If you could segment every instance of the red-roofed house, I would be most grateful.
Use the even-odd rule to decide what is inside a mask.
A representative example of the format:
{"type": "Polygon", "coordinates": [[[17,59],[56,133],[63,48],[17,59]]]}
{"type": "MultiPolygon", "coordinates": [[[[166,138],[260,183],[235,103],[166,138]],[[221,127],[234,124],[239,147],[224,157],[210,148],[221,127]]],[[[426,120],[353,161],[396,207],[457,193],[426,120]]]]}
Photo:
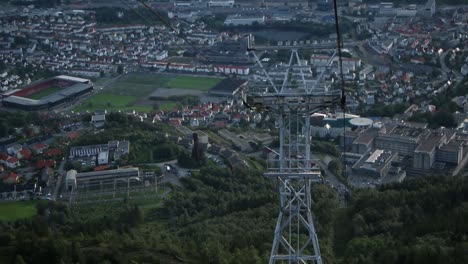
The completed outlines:
{"type": "Polygon", "coordinates": [[[171,119],[173,120],[169,120],[170,125],[177,126],[178,126],[182,125],[182,121],[179,119],[171,119]]]}
{"type": "Polygon", "coordinates": [[[239,123],[242,117],[241,114],[234,114],[232,117],[232,121],[235,122],[239,123]]]}
{"type": "Polygon", "coordinates": [[[415,58],[411,58],[410,62],[416,64],[423,64],[425,63],[425,59],[421,57],[413,57],[415,58]]]}
{"type": "Polygon", "coordinates": [[[31,154],[32,154],[31,150],[27,149],[28,148],[23,148],[17,155],[18,158],[20,159],[24,159],[29,160],[31,158],[31,154]]]}
{"type": "Polygon", "coordinates": [[[201,114],[194,114],[190,116],[191,121],[192,120],[196,119],[199,121],[197,122],[205,121],[205,116],[204,116],[201,114]]]}
{"type": "Polygon", "coordinates": [[[216,113],[220,112],[221,110],[221,106],[218,104],[213,104],[212,107],[212,111],[216,113]]]}
{"type": "Polygon", "coordinates": [[[8,167],[11,168],[15,168],[20,165],[19,159],[16,157],[9,156],[4,160],[2,160],[2,163],[8,167]]]}
{"type": "Polygon", "coordinates": [[[100,165],[102,166],[98,166],[94,168],[94,171],[100,171],[105,170],[109,168],[109,165],[100,165]]]}
{"type": "Polygon", "coordinates": [[[55,167],[56,162],[53,160],[38,160],[36,166],[39,169],[46,167],[52,168],[55,167]]]}
{"type": "Polygon", "coordinates": [[[227,126],[227,122],[225,121],[217,121],[213,123],[213,126],[218,128],[222,128],[227,126]]]}
{"type": "Polygon", "coordinates": [[[3,183],[8,184],[13,184],[18,183],[20,177],[15,173],[14,172],[10,172],[10,173],[2,177],[3,183]]]}
{"type": "Polygon", "coordinates": [[[35,152],[37,154],[41,154],[45,151],[44,150],[48,148],[48,144],[38,143],[33,146],[34,153],[35,152]]]}
{"type": "Polygon", "coordinates": [[[78,133],[73,131],[74,132],[70,132],[68,135],[68,138],[71,140],[73,140],[77,138],[78,137],[78,133]]]}
{"type": "Polygon", "coordinates": [[[250,120],[250,119],[249,115],[248,115],[244,113],[239,113],[241,114],[237,114],[233,115],[232,120],[233,122],[237,122],[237,123],[241,121],[241,120],[245,120],[249,122],[250,120]]]}
{"type": "Polygon", "coordinates": [[[63,153],[62,152],[60,148],[51,148],[53,149],[49,149],[44,152],[45,155],[50,157],[55,156],[59,156],[63,153]]]}

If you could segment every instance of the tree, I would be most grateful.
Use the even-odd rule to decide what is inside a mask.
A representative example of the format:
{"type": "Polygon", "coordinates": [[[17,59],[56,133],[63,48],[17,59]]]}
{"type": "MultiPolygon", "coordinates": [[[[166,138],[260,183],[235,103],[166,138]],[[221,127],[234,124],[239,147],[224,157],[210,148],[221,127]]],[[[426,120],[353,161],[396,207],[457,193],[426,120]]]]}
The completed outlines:
{"type": "Polygon", "coordinates": [[[21,255],[16,255],[15,259],[14,264],[26,264],[26,263],[21,255]]]}
{"type": "Polygon", "coordinates": [[[124,73],[123,72],[123,66],[122,65],[118,65],[117,69],[117,73],[120,74],[124,73]]]}
{"type": "Polygon", "coordinates": [[[338,176],[340,176],[342,172],[342,164],[338,160],[334,159],[333,160],[329,162],[328,167],[329,170],[334,174],[338,176]]]}
{"type": "Polygon", "coordinates": [[[435,128],[441,127],[442,126],[450,128],[452,127],[456,127],[457,123],[454,117],[451,113],[446,110],[442,109],[442,110],[436,112],[432,117],[429,122],[430,127],[435,128]]]}
{"type": "Polygon", "coordinates": [[[9,128],[6,122],[2,121],[0,123],[0,137],[3,137],[8,136],[9,128]]]}

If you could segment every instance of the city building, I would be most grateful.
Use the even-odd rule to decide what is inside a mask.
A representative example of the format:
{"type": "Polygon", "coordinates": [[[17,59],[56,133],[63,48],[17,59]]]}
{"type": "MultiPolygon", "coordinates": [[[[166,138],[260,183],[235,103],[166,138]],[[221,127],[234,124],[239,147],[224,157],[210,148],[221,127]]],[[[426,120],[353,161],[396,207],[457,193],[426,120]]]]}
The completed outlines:
{"type": "Polygon", "coordinates": [[[317,11],[323,11],[328,12],[332,10],[333,8],[333,2],[330,0],[319,0],[317,4],[317,11]]]}
{"type": "Polygon", "coordinates": [[[91,122],[96,128],[100,128],[104,126],[106,118],[104,113],[104,115],[93,115],[91,118],[91,122]]]}
{"type": "Polygon", "coordinates": [[[425,5],[423,11],[423,16],[427,17],[431,17],[435,14],[436,10],[436,1],[434,0],[428,0],[425,5]]]}
{"type": "Polygon", "coordinates": [[[253,25],[254,23],[263,24],[265,23],[265,16],[262,15],[258,16],[250,16],[235,14],[237,15],[231,15],[227,16],[224,22],[224,25],[230,26],[249,25],[253,25]]]}
{"type": "Polygon", "coordinates": [[[107,150],[103,150],[105,151],[100,151],[98,155],[98,164],[100,165],[104,165],[108,164],[109,151],[107,150]]]}
{"type": "Polygon", "coordinates": [[[106,164],[111,161],[115,161],[120,160],[122,156],[129,153],[130,148],[130,144],[128,140],[123,140],[121,141],[110,141],[106,144],[91,145],[85,146],[75,146],[70,148],[69,155],[69,159],[73,159],[88,158],[92,157],[97,158],[99,158],[100,154],[104,163],[106,158],[107,160],[106,164]],[[107,157],[103,156],[102,152],[108,152],[107,157]],[[109,157],[113,157],[110,161],[109,157]]]}
{"type": "Polygon", "coordinates": [[[207,2],[207,6],[210,7],[228,7],[232,8],[234,6],[235,2],[234,0],[210,0],[208,1],[207,2]]]}
{"type": "Polygon", "coordinates": [[[350,121],[354,119],[360,117],[352,114],[347,114],[343,115],[342,113],[333,114],[314,113],[310,119],[310,125],[311,132],[310,130],[312,136],[325,137],[325,136],[336,137],[340,136],[343,132],[344,126],[346,126],[346,129],[349,130],[351,129],[350,121]]]}
{"type": "Polygon", "coordinates": [[[360,175],[370,176],[376,178],[382,178],[386,176],[389,172],[389,171],[392,166],[392,161],[396,160],[398,156],[398,152],[393,152],[388,150],[376,149],[377,150],[371,151],[364,155],[362,157],[352,168],[353,173],[360,175]]]}
{"type": "Polygon", "coordinates": [[[303,8],[308,7],[309,3],[309,1],[307,0],[264,0],[264,6],[269,8],[272,7],[301,7],[303,8]]]}
{"type": "Polygon", "coordinates": [[[360,154],[364,154],[375,148],[392,152],[397,153],[401,156],[410,158],[408,161],[412,160],[411,168],[427,170],[433,168],[437,163],[442,164],[451,164],[455,166],[463,166],[468,153],[468,134],[449,129],[443,129],[433,130],[426,128],[427,124],[395,122],[393,121],[386,123],[374,123],[370,128],[361,128],[346,133],[345,137],[341,136],[340,143],[342,147],[346,147],[345,152],[350,152],[360,154]]]}
{"type": "Polygon", "coordinates": [[[393,2],[381,2],[380,5],[379,15],[384,16],[393,16],[396,14],[396,10],[395,10],[393,2]]]}
{"type": "Polygon", "coordinates": [[[67,172],[65,182],[67,189],[71,191],[71,190],[76,188],[77,181],[76,180],[77,171],[75,170],[70,170],[68,171],[67,172]]]}

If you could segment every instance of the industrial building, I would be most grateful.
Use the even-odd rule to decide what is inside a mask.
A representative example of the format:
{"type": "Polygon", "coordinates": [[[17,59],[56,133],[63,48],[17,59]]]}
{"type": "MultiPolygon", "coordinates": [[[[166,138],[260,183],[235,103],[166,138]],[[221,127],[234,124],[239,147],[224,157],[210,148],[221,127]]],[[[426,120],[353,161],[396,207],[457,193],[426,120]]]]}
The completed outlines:
{"type": "MultiPolygon", "coordinates": [[[[89,172],[77,173],[75,177],[76,179],[76,186],[78,190],[91,190],[109,188],[115,188],[118,184],[118,182],[123,183],[126,187],[131,180],[140,181],[140,175],[139,168],[134,168],[130,168],[109,170],[89,172]]],[[[70,175],[74,175],[71,172],[70,175]]],[[[68,179],[67,182],[68,185],[68,179]]]]}
{"type": "Polygon", "coordinates": [[[130,149],[130,142],[127,140],[120,141],[110,141],[106,144],[91,145],[85,146],[75,146],[70,148],[69,155],[69,159],[77,159],[85,157],[94,157],[98,159],[98,164],[101,165],[109,163],[111,161],[116,161],[120,159],[124,155],[129,153],[130,149]]]}

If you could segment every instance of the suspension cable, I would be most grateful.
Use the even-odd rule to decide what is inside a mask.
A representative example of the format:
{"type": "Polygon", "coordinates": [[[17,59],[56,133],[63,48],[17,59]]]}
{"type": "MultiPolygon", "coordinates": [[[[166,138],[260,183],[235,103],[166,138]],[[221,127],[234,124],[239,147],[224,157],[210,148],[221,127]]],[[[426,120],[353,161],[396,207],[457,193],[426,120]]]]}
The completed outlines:
{"type": "MultiPolygon", "coordinates": [[[[343,166],[345,163],[345,157],[344,153],[346,152],[346,105],[345,84],[343,69],[343,65],[342,48],[343,48],[340,29],[339,25],[337,0],[333,0],[334,11],[335,23],[337,38],[336,37],[337,42],[339,62],[339,67],[341,83],[341,106],[343,113],[343,152],[341,157],[342,161],[341,162],[343,166]]],[[[346,165],[342,170],[342,176],[346,181],[346,165]]]]}

